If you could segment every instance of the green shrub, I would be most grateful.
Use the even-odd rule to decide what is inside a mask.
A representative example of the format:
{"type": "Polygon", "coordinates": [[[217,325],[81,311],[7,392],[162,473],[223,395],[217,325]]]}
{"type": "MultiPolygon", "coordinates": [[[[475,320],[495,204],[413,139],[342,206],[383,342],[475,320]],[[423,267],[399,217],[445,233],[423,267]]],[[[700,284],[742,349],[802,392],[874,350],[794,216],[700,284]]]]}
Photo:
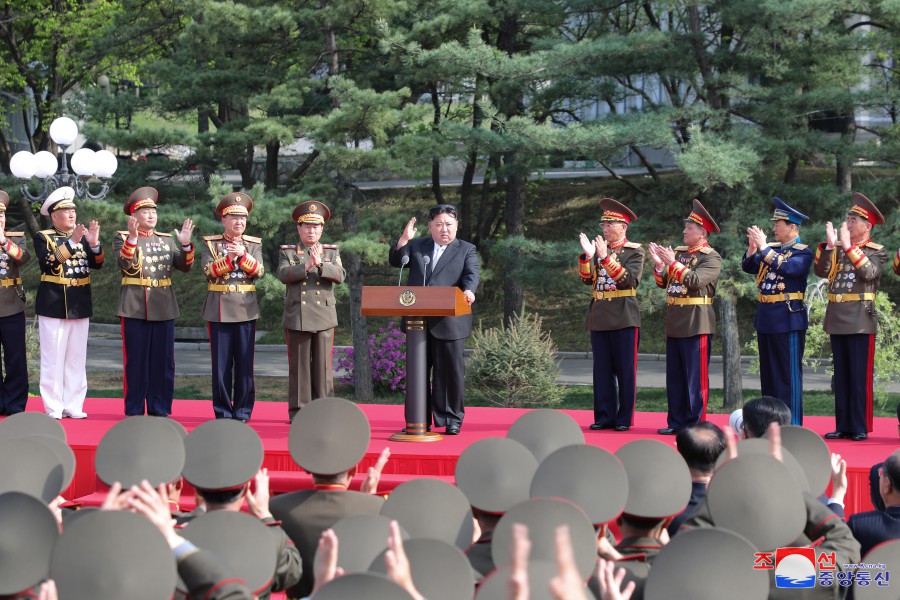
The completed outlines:
{"type": "Polygon", "coordinates": [[[563,388],[555,383],[560,370],[554,355],[556,350],[549,333],[542,330],[542,319],[538,316],[525,315],[516,318],[509,327],[484,329],[480,326],[472,333],[473,351],[466,368],[466,381],[467,395],[474,399],[506,407],[523,407],[536,404],[550,406],[560,403],[563,395],[563,388]]]}

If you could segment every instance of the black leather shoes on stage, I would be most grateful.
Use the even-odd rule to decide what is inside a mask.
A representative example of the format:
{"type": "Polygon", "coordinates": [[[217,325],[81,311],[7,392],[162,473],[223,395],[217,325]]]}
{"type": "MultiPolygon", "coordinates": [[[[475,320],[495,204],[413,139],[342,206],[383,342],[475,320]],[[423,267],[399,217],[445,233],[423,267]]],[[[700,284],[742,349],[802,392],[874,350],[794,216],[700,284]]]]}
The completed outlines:
{"type": "Polygon", "coordinates": [[[603,424],[595,422],[589,426],[589,429],[594,430],[603,430],[612,429],[615,427],[611,424],[603,424]]]}
{"type": "Polygon", "coordinates": [[[630,427],[626,425],[616,425],[614,429],[618,432],[622,432],[627,431],[631,428],[630,427]]]}
{"type": "Polygon", "coordinates": [[[852,433],[848,435],[848,438],[853,441],[862,441],[867,440],[867,433],[861,432],[863,433],[852,433]]]}
{"type": "Polygon", "coordinates": [[[673,428],[660,428],[662,429],[658,429],[657,433],[661,435],[676,435],[678,431],[677,429],[673,428]]]}
{"type": "Polygon", "coordinates": [[[837,431],[826,433],[823,437],[828,440],[843,439],[850,438],[851,434],[845,432],[837,431]]]}
{"type": "Polygon", "coordinates": [[[445,435],[458,435],[460,432],[460,425],[448,425],[445,431],[445,435]]]}

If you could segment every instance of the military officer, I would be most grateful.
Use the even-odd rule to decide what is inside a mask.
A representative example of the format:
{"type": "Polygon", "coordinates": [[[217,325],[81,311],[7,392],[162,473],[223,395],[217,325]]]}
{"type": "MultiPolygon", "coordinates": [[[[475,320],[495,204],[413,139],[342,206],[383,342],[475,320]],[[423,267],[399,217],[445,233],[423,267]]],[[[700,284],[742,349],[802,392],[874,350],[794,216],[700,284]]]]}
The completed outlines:
{"type": "Polygon", "coordinates": [[[74,188],[64,186],[52,191],[40,209],[41,214],[50,217],[54,228],[38,232],[32,240],[42,276],[35,303],[35,311],[38,317],[41,353],[40,391],[46,413],[55,418],[87,418],[83,405],[87,390],[86,369],[86,356],[89,320],[92,315],[90,272],[103,266],[105,256],[99,241],[100,224],[92,220],[87,227],[77,222],[74,188]]]}
{"type": "Polygon", "coordinates": [[[191,241],[193,222],[185,218],[182,229],[173,235],[156,231],[158,191],[151,187],[142,187],[131,194],[123,209],[128,218],[127,231],[119,231],[114,240],[113,249],[123,276],[117,313],[122,322],[125,386],[125,415],[139,415],[147,413],[156,416],[168,416],[171,412],[174,389],[174,320],[180,314],[172,284],[173,268],[188,273],[194,261],[194,247],[191,241]]]}
{"type": "Polygon", "coordinates": [[[288,406],[289,418],[293,420],[298,411],[314,399],[334,395],[333,375],[331,359],[333,343],[333,329],[338,325],[333,286],[343,283],[347,273],[342,266],[337,246],[319,243],[324,226],[331,216],[330,209],[320,201],[308,201],[297,205],[292,214],[300,239],[297,245],[281,245],[277,273],[278,279],[287,285],[283,322],[286,332],[289,366],[289,391],[288,406]]]}
{"type": "Polygon", "coordinates": [[[211,345],[213,410],[217,418],[232,418],[248,422],[255,401],[254,360],[256,321],[259,317],[255,282],[264,275],[261,238],[244,235],[249,213],[253,208],[253,199],[245,193],[236,192],[225,196],[216,207],[216,213],[221,219],[224,229],[224,234],[204,237],[202,251],[202,266],[208,282],[208,292],[202,314],[208,325],[211,345]]]}
{"type": "Polygon", "coordinates": [[[684,221],[683,237],[684,245],[674,249],[650,243],[650,252],[655,264],[654,277],[657,285],[667,290],[666,333],[666,381],[668,404],[667,427],[657,430],[661,435],[675,435],[681,429],[705,420],[709,389],[708,369],[711,337],[715,332],[715,313],[712,305],[722,264],[721,256],[708,244],[708,236],[720,229],[703,205],[695,198],[692,212],[684,221]]]}
{"type": "Polygon", "coordinates": [[[25,296],[22,279],[19,274],[19,268],[30,260],[31,256],[24,243],[24,233],[6,231],[6,210],[11,200],[5,191],[0,190],[0,346],[2,346],[4,376],[0,384],[0,416],[16,414],[25,410],[28,394],[28,377],[26,356],[25,303],[25,296]]]}
{"type": "Polygon", "coordinates": [[[828,278],[828,299],[824,327],[830,338],[833,355],[836,430],[825,435],[826,439],[848,438],[854,441],[864,441],[873,425],[873,368],[877,322],[875,310],[875,297],[887,255],[882,246],[870,241],[872,226],[883,224],[885,219],[875,205],[861,193],[854,193],[851,198],[852,205],[838,232],[831,222],[826,223],[826,242],[820,244],[816,252],[814,270],[817,276],[828,278]]]}
{"type": "Polygon", "coordinates": [[[602,236],[598,236],[592,241],[582,232],[579,237],[583,252],[579,258],[579,273],[584,283],[592,286],[593,297],[584,323],[590,332],[593,359],[594,417],[593,430],[608,429],[627,431],[633,424],[636,390],[637,355],[639,336],[640,314],[635,292],[641,277],[645,253],[641,245],[627,240],[626,236],[629,223],[636,220],[636,215],[624,205],[614,200],[606,198],[600,200],[602,236]]]}
{"type": "Polygon", "coordinates": [[[799,230],[801,223],[809,218],[775,197],[775,208],[772,220],[776,243],[768,243],[765,232],[755,225],[747,228],[748,248],[742,260],[742,270],[755,275],[759,291],[755,327],[758,333],[758,341],[762,395],[779,398],[791,409],[792,425],[803,425],[802,366],[808,320],[804,297],[809,271],[812,265],[813,253],[800,239],[799,230]]]}

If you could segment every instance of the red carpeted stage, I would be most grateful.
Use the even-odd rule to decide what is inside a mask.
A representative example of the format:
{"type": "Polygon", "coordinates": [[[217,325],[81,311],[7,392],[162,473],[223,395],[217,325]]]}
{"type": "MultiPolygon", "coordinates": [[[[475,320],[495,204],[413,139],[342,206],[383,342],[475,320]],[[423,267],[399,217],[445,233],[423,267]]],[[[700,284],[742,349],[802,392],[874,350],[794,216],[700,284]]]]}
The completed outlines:
{"type": "MultiPolygon", "coordinates": [[[[373,427],[369,450],[360,467],[361,471],[373,464],[384,447],[389,446],[392,454],[384,472],[380,491],[388,492],[404,481],[420,476],[440,477],[452,483],[457,458],[469,444],[486,437],[505,436],[508,428],[526,410],[501,408],[469,408],[461,434],[457,436],[445,436],[443,441],[428,443],[390,442],[388,437],[403,427],[403,407],[398,405],[361,405],[373,427]]],[[[74,501],[106,488],[96,477],[93,465],[95,450],[103,434],[113,425],[124,418],[122,399],[88,398],[84,409],[91,415],[85,420],[61,420],[77,460],[76,474],[72,484],[63,494],[74,501]]],[[[264,466],[268,468],[273,494],[311,487],[311,479],[294,464],[287,449],[288,426],[286,404],[261,402],[255,406],[251,425],[261,437],[265,450],[264,466]]],[[[868,477],[870,465],[883,460],[898,447],[897,422],[893,419],[875,419],[875,430],[866,442],[834,441],[829,443],[831,450],[841,454],[848,464],[849,489],[846,500],[847,514],[871,509],[868,477]]],[[[586,442],[614,452],[623,444],[639,438],[651,438],[674,444],[674,438],[656,435],[656,429],[666,426],[664,413],[636,413],[636,425],[629,432],[591,431],[587,427],[593,420],[589,410],[566,411],[584,428],[586,442]]],[[[175,401],[173,416],[189,430],[212,417],[211,401],[175,401]]],[[[833,429],[833,417],[805,417],[805,425],[822,434],[833,429]]],[[[42,411],[42,404],[39,398],[30,398],[27,410],[42,411]]],[[[711,420],[722,427],[727,423],[727,415],[710,415],[711,420]]],[[[85,503],[95,504],[101,495],[85,498],[85,503]]],[[[191,499],[185,498],[183,509],[192,506],[191,499]]]]}

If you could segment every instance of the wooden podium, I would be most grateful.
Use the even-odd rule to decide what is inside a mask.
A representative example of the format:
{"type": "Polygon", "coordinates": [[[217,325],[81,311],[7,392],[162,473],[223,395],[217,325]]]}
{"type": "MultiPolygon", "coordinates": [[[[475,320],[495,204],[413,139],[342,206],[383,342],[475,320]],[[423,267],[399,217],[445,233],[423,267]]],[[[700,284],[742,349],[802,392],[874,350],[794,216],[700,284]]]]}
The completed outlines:
{"type": "Polygon", "coordinates": [[[427,345],[426,316],[458,316],[472,313],[462,291],[456,287],[420,286],[363,286],[361,311],[364,316],[389,316],[406,318],[406,352],[405,433],[397,433],[390,436],[391,441],[422,442],[438,441],[444,438],[440,434],[427,431],[428,417],[426,409],[427,359],[427,345]]]}

